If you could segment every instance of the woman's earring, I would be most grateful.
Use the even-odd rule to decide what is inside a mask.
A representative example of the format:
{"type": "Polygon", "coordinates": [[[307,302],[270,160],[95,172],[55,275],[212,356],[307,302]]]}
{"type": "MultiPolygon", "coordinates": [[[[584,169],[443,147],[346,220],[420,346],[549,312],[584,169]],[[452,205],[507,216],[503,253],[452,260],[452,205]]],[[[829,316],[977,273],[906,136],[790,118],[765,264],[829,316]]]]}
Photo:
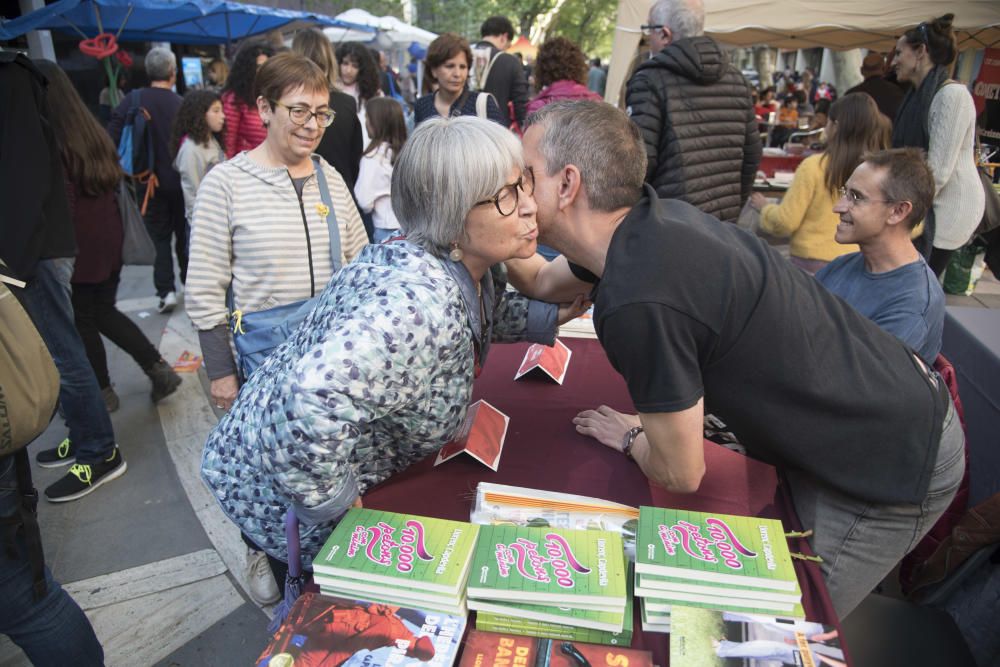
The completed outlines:
{"type": "Polygon", "coordinates": [[[451,249],[449,253],[449,259],[454,262],[459,262],[463,259],[464,255],[462,249],[458,245],[458,241],[452,243],[451,249]]]}

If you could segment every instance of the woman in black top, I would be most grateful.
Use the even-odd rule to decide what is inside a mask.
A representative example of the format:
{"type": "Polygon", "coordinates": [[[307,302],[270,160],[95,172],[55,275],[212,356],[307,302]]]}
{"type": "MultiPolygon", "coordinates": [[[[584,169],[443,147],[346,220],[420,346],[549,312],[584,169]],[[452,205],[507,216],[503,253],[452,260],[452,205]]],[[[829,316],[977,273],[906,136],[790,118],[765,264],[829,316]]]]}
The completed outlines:
{"type": "Polygon", "coordinates": [[[337,89],[337,77],[338,65],[330,42],[322,33],[314,29],[299,31],[293,40],[292,51],[310,59],[322,69],[330,81],[330,98],[329,107],[335,114],[334,121],[326,130],[317,148],[316,152],[334,167],[341,175],[352,194],[357,179],[363,147],[362,129],[357,114],[357,104],[353,97],[337,89]]]}
{"type": "Polygon", "coordinates": [[[437,85],[436,91],[417,99],[414,108],[415,122],[418,124],[426,119],[438,116],[449,117],[468,115],[481,115],[495,122],[505,125],[506,118],[493,97],[485,93],[486,104],[485,113],[477,113],[477,99],[480,94],[469,91],[467,85],[472,54],[468,41],[454,33],[445,33],[436,38],[429,46],[426,60],[426,64],[430,79],[437,85]]]}

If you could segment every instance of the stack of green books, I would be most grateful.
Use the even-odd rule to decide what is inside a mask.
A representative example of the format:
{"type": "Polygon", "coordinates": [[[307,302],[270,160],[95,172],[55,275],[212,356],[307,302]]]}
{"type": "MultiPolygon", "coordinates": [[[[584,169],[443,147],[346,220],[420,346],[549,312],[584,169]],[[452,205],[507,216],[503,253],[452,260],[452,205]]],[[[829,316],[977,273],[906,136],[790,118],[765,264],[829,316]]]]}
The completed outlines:
{"type": "MultiPolygon", "coordinates": [[[[625,632],[628,592],[628,577],[621,536],[612,532],[503,525],[481,526],[467,588],[468,606],[484,617],[484,623],[498,629],[502,623],[507,631],[530,630],[528,620],[558,626],[554,629],[566,634],[575,628],[613,634],[625,632]]],[[[611,638],[607,635],[588,636],[588,642],[611,638]]]]}
{"type": "Polygon", "coordinates": [[[342,519],[313,561],[314,579],[324,594],[353,598],[462,615],[467,613],[465,590],[479,527],[473,524],[369,509],[353,508],[342,519]]]}
{"type": "Polygon", "coordinates": [[[636,547],[635,595],[641,598],[641,612],[644,628],[651,631],[669,631],[671,605],[698,608],[760,614],[789,619],[805,618],[801,602],[801,593],[781,522],[777,520],[642,506],[640,512],[636,547]]]}

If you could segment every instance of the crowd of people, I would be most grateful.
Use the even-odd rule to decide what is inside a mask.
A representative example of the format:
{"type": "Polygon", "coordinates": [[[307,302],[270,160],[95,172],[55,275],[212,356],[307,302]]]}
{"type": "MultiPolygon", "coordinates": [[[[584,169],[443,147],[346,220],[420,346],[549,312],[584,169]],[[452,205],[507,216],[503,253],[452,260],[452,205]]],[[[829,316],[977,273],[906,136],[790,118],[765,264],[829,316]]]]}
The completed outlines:
{"type": "MultiPolygon", "coordinates": [[[[493,344],[524,340],[552,344],[557,326],[593,307],[596,332],[614,367],[626,380],[636,413],[581,405],[575,429],[630,457],[652,481],[676,492],[695,493],[705,473],[703,423],[710,413],[727,424],[749,455],[774,464],[787,480],[796,510],[807,527],[838,615],[847,616],[928,530],[954,497],[964,471],[963,438],[949,391],[937,371],[945,303],[937,276],[951,251],[967,242],[984,211],[972,151],[974,114],[968,90],[947,78],[956,53],[949,14],[906,31],[896,46],[891,70],[909,92],[881,80],[886,64],[878,53],[864,59],[865,83],[838,98],[831,86],[789,73],[758,94],[704,29],[704,11],[699,0],[657,0],[642,27],[650,52],[627,81],[624,112],[601,100],[607,73],[568,38],[552,37],[541,46],[530,79],[519,60],[506,52],[515,32],[505,16],[486,19],[478,44],[446,32],[429,45],[426,60],[428,90],[407,103],[400,80],[362,43],[331,44],[318,30],[302,30],[285,51],[252,39],[241,44],[231,64],[212,63],[212,86],[176,95],[177,60],[168,49],[154,48],[144,58],[150,85],[124,97],[102,129],[56,64],[0,59],[0,91],[30,91],[35,143],[27,166],[30,187],[6,191],[25,205],[3,223],[5,272],[28,283],[18,294],[57,362],[68,437],[57,448],[37,453],[39,465],[72,467],[44,493],[53,503],[81,498],[127,471],[109,414],[117,405],[100,334],[123,348],[151,379],[153,403],[175,392],[181,380],[115,302],[122,264],[122,176],[115,149],[134,105],[147,109],[156,152],[144,222],[156,249],[153,281],[161,313],[182,303],[198,334],[213,405],[222,417],[205,444],[202,477],[247,544],[249,594],[263,605],[277,600],[289,568],[288,525],[297,525],[303,564],[314,555],[344,512],[363,503],[365,491],[449,442],[464,419],[472,388],[493,344]],[[825,129],[825,150],[804,160],[782,204],[771,205],[751,191],[762,153],[761,125],[773,112],[780,128],[796,129],[807,113],[825,129]],[[287,318],[291,308],[304,317],[264,360],[250,364],[238,342],[253,315],[287,318]],[[791,262],[733,223],[746,203],[760,211],[765,231],[791,237],[791,262]]],[[[78,625],[77,609],[53,581],[48,593],[78,625]]]]}

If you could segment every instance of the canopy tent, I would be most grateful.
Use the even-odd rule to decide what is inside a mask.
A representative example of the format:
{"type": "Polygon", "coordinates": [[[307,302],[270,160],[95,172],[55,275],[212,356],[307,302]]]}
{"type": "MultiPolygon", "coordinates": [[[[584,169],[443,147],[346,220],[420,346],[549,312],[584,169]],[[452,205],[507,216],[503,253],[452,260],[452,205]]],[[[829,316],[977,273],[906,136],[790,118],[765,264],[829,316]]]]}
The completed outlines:
{"type": "MultiPolygon", "coordinates": [[[[888,51],[904,31],[946,11],[955,14],[954,26],[960,50],[977,49],[1000,44],[1000,0],[955,0],[944,5],[936,0],[843,0],[836,2],[825,0],[706,0],[705,32],[722,43],[734,46],[766,45],[771,47],[797,49],[819,47],[841,50],[860,48],[888,51]]],[[[619,0],[617,21],[605,98],[615,103],[640,39],[639,27],[647,21],[651,0],[619,0]]]]}
{"type": "Polygon", "coordinates": [[[408,24],[393,16],[377,17],[362,9],[354,8],[339,14],[335,19],[351,25],[363,26],[366,32],[346,27],[325,28],[324,33],[334,43],[349,41],[369,42],[374,41],[383,49],[398,47],[405,49],[414,42],[425,48],[436,38],[436,34],[408,24]]]}
{"type": "Polygon", "coordinates": [[[13,20],[0,20],[0,40],[9,40],[33,30],[55,30],[72,33],[91,38],[102,32],[117,34],[119,40],[165,42],[184,44],[219,44],[259,34],[297,22],[352,28],[370,35],[375,31],[362,25],[355,25],[320,14],[264,7],[223,0],[60,0],[13,20]]]}
{"type": "Polygon", "coordinates": [[[521,35],[510,45],[506,51],[508,53],[520,53],[524,59],[530,61],[536,59],[538,48],[532,45],[527,36],[521,35]]]}

